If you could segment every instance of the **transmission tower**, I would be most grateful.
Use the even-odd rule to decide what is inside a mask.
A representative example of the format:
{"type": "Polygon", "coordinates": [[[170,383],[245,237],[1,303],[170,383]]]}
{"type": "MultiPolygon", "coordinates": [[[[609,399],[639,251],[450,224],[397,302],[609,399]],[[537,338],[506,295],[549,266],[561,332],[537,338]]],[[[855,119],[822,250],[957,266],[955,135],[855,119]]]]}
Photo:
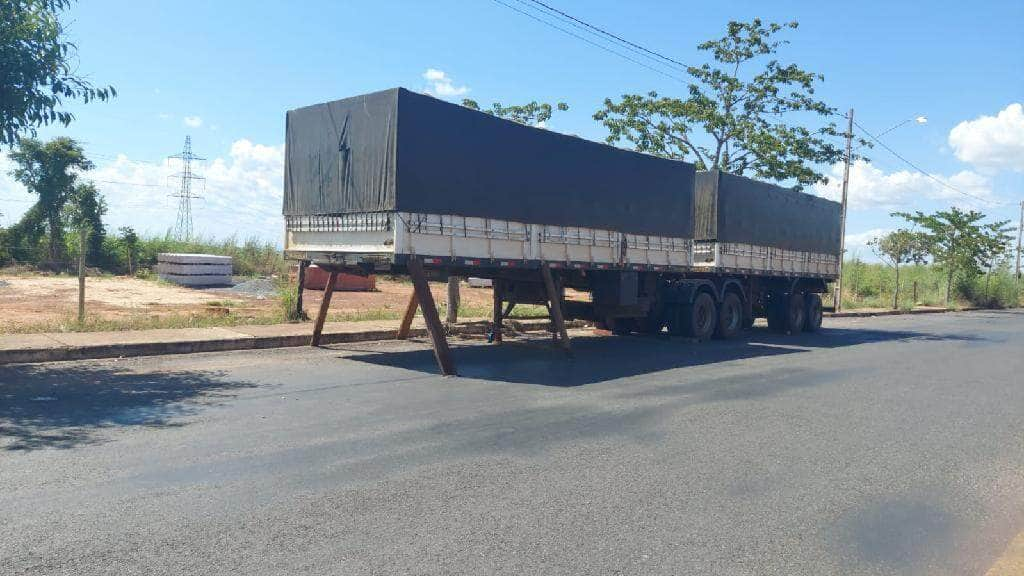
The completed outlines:
{"type": "Polygon", "coordinates": [[[186,136],[183,152],[168,157],[169,160],[174,159],[180,160],[182,165],[182,171],[170,176],[181,181],[179,191],[170,195],[179,199],[177,218],[174,231],[175,238],[179,240],[189,240],[192,236],[192,220],[191,199],[201,197],[193,194],[192,187],[192,180],[206,181],[204,177],[194,174],[192,170],[192,161],[201,161],[206,159],[193,154],[190,136],[186,136]]]}

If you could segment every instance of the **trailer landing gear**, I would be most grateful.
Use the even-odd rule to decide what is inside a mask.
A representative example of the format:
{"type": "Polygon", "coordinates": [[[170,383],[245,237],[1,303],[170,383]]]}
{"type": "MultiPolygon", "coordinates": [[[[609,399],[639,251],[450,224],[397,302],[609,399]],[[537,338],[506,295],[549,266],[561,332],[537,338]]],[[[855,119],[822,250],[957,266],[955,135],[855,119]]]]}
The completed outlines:
{"type": "Polygon", "coordinates": [[[542,263],[541,268],[541,273],[544,283],[549,305],[549,312],[556,336],[558,337],[560,346],[564,349],[566,353],[571,355],[571,347],[565,324],[562,309],[562,300],[561,291],[556,289],[554,281],[550,269],[547,265],[542,263]]]}

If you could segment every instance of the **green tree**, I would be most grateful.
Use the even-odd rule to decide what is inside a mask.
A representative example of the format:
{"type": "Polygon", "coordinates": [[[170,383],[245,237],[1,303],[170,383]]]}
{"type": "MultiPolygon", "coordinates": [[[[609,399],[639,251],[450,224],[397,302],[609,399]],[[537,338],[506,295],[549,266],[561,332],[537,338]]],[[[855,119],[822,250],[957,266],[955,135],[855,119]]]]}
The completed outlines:
{"type": "Polygon", "coordinates": [[[87,159],[81,146],[75,140],[65,137],[58,137],[44,144],[33,138],[22,139],[14,151],[9,156],[16,165],[10,174],[31,192],[39,195],[38,210],[33,217],[41,217],[49,234],[49,259],[54,262],[62,260],[63,227],[62,212],[65,204],[75,189],[79,172],[93,169],[93,163],[87,159]]]}
{"type": "Polygon", "coordinates": [[[685,98],[661,96],[656,92],[623,95],[618,102],[606,98],[604,108],[593,114],[609,131],[606,141],[613,144],[626,140],[638,151],[668,158],[693,161],[699,170],[718,169],[731,173],[778,181],[794,180],[798,187],[829,180],[814,166],[839,162],[845,153],[834,139],[841,134],[835,123],[829,120],[822,127],[810,128],[785,119],[822,117],[828,119],[836,116],[837,110],[814,97],[816,83],[824,80],[823,75],[803,70],[795,64],[781,64],[773,55],[788,41],[777,39],[778,33],[799,27],[796,22],[766,24],[755,18],[752,22],[729,22],[725,37],[699,44],[698,49],[711,53],[714,63],[687,67],[693,79],[685,98]]]}
{"type": "Polygon", "coordinates": [[[563,102],[558,102],[553,106],[548,103],[540,103],[533,101],[524,105],[516,105],[504,106],[499,103],[493,103],[490,109],[483,110],[476,101],[469,99],[463,99],[462,105],[471,109],[484,112],[504,119],[511,120],[524,125],[544,127],[555,111],[566,111],[570,108],[563,102]]]}
{"type": "Polygon", "coordinates": [[[103,242],[105,234],[105,228],[101,218],[107,213],[107,205],[104,199],[92,182],[76,184],[65,206],[65,220],[69,227],[75,230],[85,229],[88,237],[86,259],[92,265],[98,265],[103,254],[103,242]]]}
{"type": "Polygon", "coordinates": [[[974,277],[1005,251],[1012,238],[1007,220],[983,224],[986,215],[974,210],[964,211],[952,206],[949,210],[938,211],[933,214],[896,212],[891,215],[903,218],[921,228],[920,236],[933,261],[945,269],[947,278],[946,293],[946,305],[950,303],[953,279],[958,272],[974,277]]]}
{"type": "Polygon", "coordinates": [[[61,109],[65,100],[80,100],[87,103],[96,99],[105,100],[117,95],[113,87],[96,88],[83,76],[77,73],[77,47],[67,40],[60,13],[70,7],[72,0],[0,0],[0,104],[0,145],[16,143],[23,132],[35,137],[36,128],[58,122],[66,126],[74,119],[73,113],[61,109]]]}
{"type": "Polygon", "coordinates": [[[128,226],[119,228],[120,235],[119,242],[125,251],[127,262],[129,275],[134,274],[134,266],[137,260],[139,247],[139,237],[132,227],[128,226]]]}
{"type": "Polygon", "coordinates": [[[899,305],[900,285],[900,265],[908,263],[922,263],[926,260],[927,254],[925,243],[920,234],[909,230],[901,229],[872,240],[869,244],[875,254],[886,264],[894,268],[895,274],[895,287],[893,297],[893,309],[897,309],[899,305]]]}

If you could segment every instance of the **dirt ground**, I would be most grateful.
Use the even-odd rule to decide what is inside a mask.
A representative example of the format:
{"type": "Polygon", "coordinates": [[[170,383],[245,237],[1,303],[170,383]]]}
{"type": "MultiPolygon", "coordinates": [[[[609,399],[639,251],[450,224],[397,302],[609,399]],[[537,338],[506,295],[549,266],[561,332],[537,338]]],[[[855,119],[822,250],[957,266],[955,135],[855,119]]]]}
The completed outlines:
{"type": "MultiPolygon", "coordinates": [[[[259,299],[255,296],[224,289],[195,289],[175,286],[166,283],[129,277],[91,277],[87,279],[86,306],[90,317],[113,321],[133,318],[224,314],[229,310],[235,315],[255,317],[274,315],[279,307],[276,297],[259,299]]],[[[68,276],[38,275],[0,275],[0,333],[21,331],[28,327],[67,322],[77,314],[77,278],[68,276]]],[[[331,313],[361,314],[382,311],[403,312],[412,289],[411,283],[378,277],[375,292],[335,292],[331,304],[331,313]]],[[[463,307],[486,308],[491,305],[491,288],[472,288],[464,283],[460,292],[463,307]]],[[[306,290],[304,296],[305,309],[313,316],[322,299],[322,291],[306,290]]],[[[444,283],[431,283],[432,291],[439,304],[444,302],[446,289],[444,283]]]]}

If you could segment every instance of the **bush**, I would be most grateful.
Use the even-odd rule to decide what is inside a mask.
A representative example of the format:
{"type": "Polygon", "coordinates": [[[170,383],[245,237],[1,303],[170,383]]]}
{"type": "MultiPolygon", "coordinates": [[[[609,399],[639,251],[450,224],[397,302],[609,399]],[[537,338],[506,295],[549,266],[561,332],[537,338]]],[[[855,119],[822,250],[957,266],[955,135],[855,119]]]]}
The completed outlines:
{"type": "Polygon", "coordinates": [[[283,280],[278,282],[278,287],[277,291],[281,314],[284,320],[288,322],[297,322],[309,319],[304,311],[296,311],[297,297],[297,284],[283,280]]]}

